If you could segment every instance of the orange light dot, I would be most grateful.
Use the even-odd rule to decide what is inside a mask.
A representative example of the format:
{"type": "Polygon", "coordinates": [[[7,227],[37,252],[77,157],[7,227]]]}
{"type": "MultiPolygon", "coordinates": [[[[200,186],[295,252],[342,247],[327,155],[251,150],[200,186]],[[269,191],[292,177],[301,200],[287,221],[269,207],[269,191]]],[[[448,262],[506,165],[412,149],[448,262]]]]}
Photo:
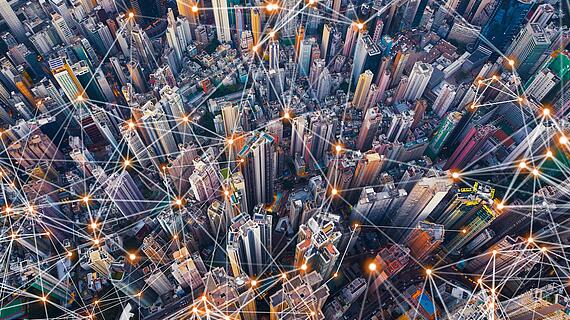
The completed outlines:
{"type": "Polygon", "coordinates": [[[458,179],[460,176],[459,172],[452,172],[452,174],[451,174],[453,179],[458,179]]]}
{"type": "Polygon", "coordinates": [[[465,234],[467,233],[467,230],[466,229],[462,229],[462,233],[465,234]]]}
{"type": "Polygon", "coordinates": [[[193,5],[191,9],[193,13],[197,13],[198,11],[199,10],[197,5],[193,5]]]}
{"type": "Polygon", "coordinates": [[[98,239],[94,239],[93,241],[95,245],[96,245],[100,244],[100,240],[98,239]]]}
{"type": "Polygon", "coordinates": [[[92,222],[90,225],[90,226],[92,229],[96,229],[98,225],[97,224],[96,222],[92,222]]]}
{"type": "Polygon", "coordinates": [[[334,187],[331,191],[332,196],[333,195],[337,195],[338,194],[338,190],[335,188],[334,187]]]}
{"type": "Polygon", "coordinates": [[[368,269],[371,271],[376,271],[377,269],[377,265],[375,263],[371,263],[368,265],[368,269]]]}
{"type": "Polygon", "coordinates": [[[545,108],[543,110],[543,115],[545,116],[549,116],[551,111],[549,110],[551,109],[545,108]]]}
{"type": "Polygon", "coordinates": [[[134,17],[134,13],[133,12],[129,12],[128,16],[129,18],[133,18],[134,17]]]}
{"type": "Polygon", "coordinates": [[[137,256],[133,253],[130,253],[129,255],[129,259],[133,261],[136,260],[137,256]]]}
{"type": "Polygon", "coordinates": [[[563,135],[563,137],[562,135],[559,139],[559,142],[564,145],[568,144],[569,141],[567,137],[563,135]]]}
{"type": "Polygon", "coordinates": [[[426,269],[426,273],[429,277],[431,275],[433,271],[431,270],[433,269],[426,269]]]}
{"type": "Polygon", "coordinates": [[[360,31],[361,30],[364,28],[364,24],[362,23],[357,23],[357,27],[360,31]]]}
{"type": "Polygon", "coordinates": [[[301,266],[301,270],[306,271],[308,268],[307,264],[303,263],[301,266]]]}
{"type": "Polygon", "coordinates": [[[251,286],[255,287],[256,285],[257,287],[257,280],[251,280],[251,286]]]}

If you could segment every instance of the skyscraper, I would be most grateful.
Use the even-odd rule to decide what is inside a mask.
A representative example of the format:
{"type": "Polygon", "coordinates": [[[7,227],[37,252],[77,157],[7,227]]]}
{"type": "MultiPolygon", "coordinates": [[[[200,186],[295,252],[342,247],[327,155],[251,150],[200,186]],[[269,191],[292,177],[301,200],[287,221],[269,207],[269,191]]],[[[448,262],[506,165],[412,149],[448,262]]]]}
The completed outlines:
{"type": "Polygon", "coordinates": [[[142,194],[129,173],[128,171],[123,170],[115,173],[108,177],[104,183],[105,187],[105,193],[109,196],[110,200],[114,203],[126,219],[135,219],[142,213],[144,213],[145,207],[143,202],[144,198],[142,194]]]}
{"type": "Polygon", "coordinates": [[[244,159],[244,162],[240,162],[240,169],[244,177],[245,181],[247,200],[247,206],[251,211],[257,204],[268,204],[273,202],[274,198],[274,176],[275,172],[274,168],[275,154],[275,149],[274,138],[266,132],[255,132],[249,139],[238,154],[238,158],[244,159]]]}
{"type": "Polygon", "coordinates": [[[257,207],[252,217],[247,213],[243,213],[232,219],[229,229],[227,245],[227,252],[231,270],[234,276],[239,277],[243,272],[251,276],[261,275],[270,262],[271,253],[272,247],[271,243],[272,221],[272,216],[266,213],[261,207],[257,207]]]}
{"type": "Polygon", "coordinates": [[[252,8],[251,11],[251,27],[254,41],[254,45],[258,45],[260,38],[262,34],[262,24],[261,11],[257,8],[252,8]]]}
{"type": "Polygon", "coordinates": [[[541,57],[550,46],[550,41],[543,29],[539,24],[533,23],[528,23],[520,32],[518,36],[514,40],[507,52],[507,56],[514,60],[514,65],[518,74],[524,79],[528,79],[531,71],[540,60],[541,57]]]}
{"type": "Polygon", "coordinates": [[[297,241],[295,256],[295,267],[300,269],[303,264],[310,265],[311,269],[319,273],[323,279],[328,279],[332,274],[333,269],[336,267],[336,263],[340,255],[337,246],[341,237],[341,232],[335,229],[333,221],[324,221],[320,223],[314,218],[310,218],[307,223],[300,226],[297,241]]]}
{"type": "Polygon", "coordinates": [[[406,246],[410,248],[410,254],[416,259],[421,261],[425,258],[440,246],[444,239],[444,226],[425,221],[421,221],[418,225],[408,236],[405,241],[406,246]]]}
{"type": "Polygon", "coordinates": [[[17,16],[7,0],[0,0],[0,14],[10,29],[12,33],[19,41],[23,43],[28,41],[28,38],[26,36],[26,31],[24,28],[24,26],[17,16]]]}
{"type": "Polygon", "coordinates": [[[429,147],[430,155],[435,158],[439,153],[449,137],[461,119],[462,117],[461,113],[455,111],[450,113],[443,119],[441,121],[439,126],[435,132],[430,143],[429,147]]]}
{"type": "Polygon", "coordinates": [[[411,226],[415,226],[420,222],[426,219],[449,191],[452,185],[452,181],[445,176],[433,173],[435,174],[430,177],[423,177],[412,189],[404,202],[399,209],[396,215],[391,219],[393,225],[407,228],[411,226]]]}
{"type": "Polygon", "coordinates": [[[471,129],[464,138],[447,161],[443,167],[444,170],[453,169],[461,169],[470,163],[478,160],[476,156],[481,150],[481,146],[486,142],[488,138],[494,134],[497,128],[491,125],[486,125],[484,126],[476,126],[471,129]]]}
{"type": "Polygon", "coordinates": [[[408,80],[408,84],[406,90],[404,94],[403,99],[409,101],[414,101],[420,98],[423,94],[428,84],[430,79],[433,72],[433,67],[429,64],[417,61],[414,65],[408,80]]]}
{"type": "Polygon", "coordinates": [[[271,70],[275,70],[279,69],[280,55],[279,41],[274,39],[271,39],[269,43],[269,69],[271,70]]]}
{"type": "Polygon", "coordinates": [[[311,62],[312,48],[315,42],[313,38],[309,38],[311,39],[306,39],[301,41],[299,51],[298,60],[298,64],[299,72],[301,76],[308,76],[310,70],[311,62]]]}
{"type": "Polygon", "coordinates": [[[371,85],[374,74],[370,70],[366,70],[364,73],[360,74],[352,102],[353,106],[357,108],[363,108],[371,85]]]}
{"type": "Polygon", "coordinates": [[[363,71],[367,69],[375,69],[377,65],[380,61],[380,58],[382,53],[379,47],[373,42],[371,37],[365,32],[359,32],[355,50],[354,51],[353,63],[352,76],[353,82],[356,82],[363,71]]]}
{"type": "Polygon", "coordinates": [[[212,4],[215,23],[217,36],[218,41],[222,42],[222,43],[231,41],[231,32],[229,20],[228,10],[228,6],[227,1],[219,0],[212,0],[212,4]]]}
{"type": "Polygon", "coordinates": [[[382,121],[382,116],[380,112],[378,107],[369,107],[366,111],[360,132],[359,133],[356,143],[356,148],[362,151],[368,150],[371,148],[373,140],[376,138],[376,134],[381,121],[382,121]]]}

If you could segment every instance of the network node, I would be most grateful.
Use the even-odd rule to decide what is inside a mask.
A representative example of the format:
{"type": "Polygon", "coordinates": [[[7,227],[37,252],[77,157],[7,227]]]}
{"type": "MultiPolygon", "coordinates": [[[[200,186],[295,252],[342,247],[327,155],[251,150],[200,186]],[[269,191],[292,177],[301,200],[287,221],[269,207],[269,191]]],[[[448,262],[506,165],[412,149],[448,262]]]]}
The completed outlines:
{"type": "Polygon", "coordinates": [[[259,47],[258,45],[254,45],[252,48],[253,51],[256,52],[258,51],[259,47]]]}
{"type": "Polygon", "coordinates": [[[482,284],[483,282],[483,281],[480,277],[477,281],[478,284],[482,284]]]}
{"type": "Polygon", "coordinates": [[[336,272],[333,274],[333,278],[337,278],[339,274],[337,273],[339,272],[336,272]]]}
{"type": "Polygon", "coordinates": [[[499,202],[497,205],[497,209],[499,210],[503,210],[504,208],[505,207],[503,202],[499,202]]]}
{"type": "Polygon", "coordinates": [[[461,231],[464,235],[465,233],[466,235],[467,231],[466,229],[462,229],[461,231]]]}
{"type": "Polygon", "coordinates": [[[230,195],[230,192],[228,190],[224,190],[224,194],[226,197],[230,195]]]}
{"type": "Polygon", "coordinates": [[[543,115],[545,116],[549,116],[551,111],[549,110],[551,109],[545,108],[543,110],[543,115]]]}
{"type": "Polygon", "coordinates": [[[80,95],[76,97],[76,102],[80,102],[84,101],[84,97],[80,95]]]}
{"type": "Polygon", "coordinates": [[[315,316],[316,313],[313,311],[311,311],[310,314],[311,316],[315,316]]]}
{"type": "Polygon", "coordinates": [[[492,253],[494,255],[496,255],[498,253],[497,250],[493,250],[492,253]]]}
{"type": "Polygon", "coordinates": [[[234,141],[232,138],[231,138],[227,139],[228,146],[229,145],[233,145],[234,141]]]}
{"type": "Polygon", "coordinates": [[[455,171],[451,173],[452,178],[455,179],[459,179],[460,177],[460,173],[455,171]]]}
{"type": "Polygon", "coordinates": [[[257,286],[257,280],[251,280],[251,286],[253,287],[257,286]]]}
{"type": "Polygon", "coordinates": [[[266,5],[266,7],[267,11],[271,12],[272,11],[278,10],[279,9],[279,5],[275,3],[270,3],[266,5]]]}
{"type": "Polygon", "coordinates": [[[182,119],[182,121],[186,123],[190,121],[190,118],[188,116],[184,116],[182,119]]]}
{"type": "Polygon", "coordinates": [[[136,125],[135,124],[133,121],[129,121],[128,124],[128,128],[132,130],[133,129],[134,129],[136,125]]]}
{"type": "Polygon", "coordinates": [[[206,302],[207,300],[207,298],[204,294],[201,298],[202,302],[206,302]]]}
{"type": "Polygon", "coordinates": [[[193,310],[193,313],[197,314],[198,312],[198,308],[197,307],[193,307],[192,312],[193,310]]]}
{"type": "Polygon", "coordinates": [[[357,23],[357,27],[360,31],[361,30],[364,28],[364,24],[362,23],[357,23]]]}
{"type": "Polygon", "coordinates": [[[290,119],[290,113],[286,111],[285,111],[283,115],[283,118],[286,119],[290,119]]]}
{"type": "Polygon", "coordinates": [[[538,177],[540,173],[538,169],[534,168],[532,171],[532,174],[536,177],[537,175],[538,177]]]}
{"type": "Polygon", "coordinates": [[[306,271],[308,268],[307,264],[305,263],[304,262],[301,266],[301,270],[306,271]]]}
{"type": "Polygon", "coordinates": [[[377,269],[377,265],[375,263],[371,263],[368,265],[368,269],[371,271],[376,271],[377,269]]]}
{"type": "Polygon", "coordinates": [[[129,259],[132,261],[136,260],[137,257],[134,253],[130,253],[129,255],[129,259]]]}
{"type": "Polygon", "coordinates": [[[552,158],[553,156],[553,152],[551,150],[547,150],[546,155],[547,158],[552,158]]]}
{"type": "Polygon", "coordinates": [[[47,297],[45,296],[43,296],[39,299],[43,302],[46,302],[47,301],[47,297]]]}
{"type": "Polygon", "coordinates": [[[96,238],[96,239],[93,240],[93,242],[95,245],[99,245],[100,244],[100,240],[96,238]]]}
{"type": "Polygon", "coordinates": [[[68,251],[67,254],[68,257],[72,257],[73,255],[72,251],[68,251]]]}
{"type": "Polygon", "coordinates": [[[523,169],[527,168],[527,163],[525,161],[521,161],[519,164],[519,168],[523,169]]]}
{"type": "Polygon", "coordinates": [[[563,137],[562,135],[559,139],[560,144],[566,145],[566,143],[567,145],[569,141],[567,137],[563,135],[563,137]]]}
{"type": "Polygon", "coordinates": [[[176,200],[175,198],[175,203],[177,206],[181,206],[182,204],[182,199],[178,198],[176,200]]]}
{"type": "Polygon", "coordinates": [[[335,151],[338,153],[342,152],[343,148],[342,145],[338,144],[335,146],[335,151]]]}
{"type": "Polygon", "coordinates": [[[432,272],[433,272],[432,269],[426,269],[426,274],[429,276],[431,276],[432,272]]]}
{"type": "Polygon", "coordinates": [[[82,198],[83,202],[87,204],[88,202],[89,204],[90,198],[90,197],[86,195],[87,196],[85,196],[82,198]]]}
{"type": "Polygon", "coordinates": [[[541,249],[541,252],[546,252],[547,250],[547,248],[545,247],[541,247],[540,251],[541,249]]]}
{"type": "Polygon", "coordinates": [[[193,5],[191,9],[193,13],[197,13],[199,9],[197,5],[193,5]]]}
{"type": "Polygon", "coordinates": [[[99,300],[94,300],[93,304],[94,303],[96,305],[100,304],[99,303],[99,300]]]}
{"type": "Polygon", "coordinates": [[[282,273],[281,278],[283,279],[287,279],[287,274],[286,273],[282,273]]]}
{"type": "Polygon", "coordinates": [[[529,244],[532,243],[534,243],[534,239],[531,237],[529,237],[527,241],[529,244]]]}
{"type": "Polygon", "coordinates": [[[129,159],[125,159],[124,164],[125,167],[127,167],[131,165],[131,160],[129,159]]]}
{"type": "Polygon", "coordinates": [[[134,13],[133,12],[129,12],[128,17],[132,19],[134,17],[134,13]]]}
{"type": "Polygon", "coordinates": [[[98,224],[96,222],[92,222],[90,225],[91,229],[97,229],[98,224]]]}
{"type": "Polygon", "coordinates": [[[338,194],[338,190],[335,188],[334,187],[331,191],[332,196],[333,195],[337,195],[338,194]]]}
{"type": "Polygon", "coordinates": [[[515,61],[512,59],[510,59],[509,58],[508,63],[510,66],[514,66],[515,65],[515,61]]]}

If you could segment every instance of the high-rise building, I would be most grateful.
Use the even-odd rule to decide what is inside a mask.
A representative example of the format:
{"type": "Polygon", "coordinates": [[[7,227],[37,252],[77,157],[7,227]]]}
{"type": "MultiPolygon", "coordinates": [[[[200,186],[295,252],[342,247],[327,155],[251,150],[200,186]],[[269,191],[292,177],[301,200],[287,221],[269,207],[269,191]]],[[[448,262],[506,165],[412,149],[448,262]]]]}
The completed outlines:
{"type": "Polygon", "coordinates": [[[435,157],[437,156],[453,131],[455,129],[462,117],[462,113],[455,111],[448,114],[445,118],[441,120],[440,124],[434,134],[429,145],[430,156],[435,157]]]}
{"type": "Polygon", "coordinates": [[[117,207],[126,219],[135,219],[142,213],[144,213],[145,208],[143,195],[134,181],[128,171],[123,170],[114,173],[101,183],[105,185],[105,192],[110,199],[117,207]]]}
{"type": "Polygon", "coordinates": [[[408,84],[406,90],[404,94],[403,99],[409,101],[414,101],[420,98],[423,94],[428,84],[430,79],[433,72],[433,67],[429,64],[417,61],[414,65],[408,80],[408,84]]]}
{"type": "Polygon", "coordinates": [[[299,49],[298,62],[298,66],[299,72],[301,76],[308,76],[309,74],[311,63],[312,48],[315,43],[314,37],[309,39],[306,39],[301,41],[299,49]]]}
{"type": "Polygon", "coordinates": [[[194,171],[190,177],[189,176],[190,187],[194,196],[197,201],[210,201],[219,195],[221,183],[221,179],[219,175],[220,168],[212,149],[208,149],[202,156],[194,161],[194,171]]]}
{"type": "Polygon", "coordinates": [[[452,184],[452,180],[446,176],[434,173],[433,176],[421,178],[412,189],[407,197],[395,215],[391,219],[392,225],[408,228],[416,225],[427,218],[441,201],[451,188],[452,184]]]}
{"type": "Polygon", "coordinates": [[[337,246],[341,237],[341,232],[335,229],[333,221],[323,221],[320,223],[312,217],[304,224],[300,225],[297,241],[295,256],[295,267],[298,268],[305,264],[320,274],[323,279],[327,279],[331,276],[337,261],[340,256],[337,246]]]}
{"type": "Polygon", "coordinates": [[[481,146],[494,134],[497,128],[491,125],[486,125],[484,126],[476,126],[471,129],[464,138],[447,161],[443,167],[444,170],[453,169],[461,169],[470,163],[478,160],[476,156],[481,150],[481,146]]]}
{"type": "Polygon", "coordinates": [[[543,54],[549,49],[551,42],[540,25],[535,23],[528,23],[520,32],[511,45],[506,54],[510,59],[514,60],[514,66],[518,74],[524,79],[528,79],[529,76],[535,65],[540,62],[543,54]]]}
{"type": "Polygon", "coordinates": [[[493,4],[497,7],[492,13],[487,24],[485,24],[482,33],[485,38],[501,52],[505,52],[513,39],[513,38],[518,32],[534,2],[527,0],[504,0],[493,4]]]}
{"type": "Polygon", "coordinates": [[[269,69],[271,70],[275,70],[279,69],[280,55],[279,41],[274,39],[273,39],[269,41],[269,69]]]}
{"type": "Polygon", "coordinates": [[[367,69],[375,69],[380,60],[382,52],[378,46],[373,42],[371,37],[365,32],[360,32],[356,43],[356,47],[354,52],[352,74],[352,81],[356,82],[363,71],[367,69]]]}
{"type": "Polygon", "coordinates": [[[332,37],[335,31],[334,27],[333,25],[329,23],[325,23],[323,30],[320,48],[321,54],[321,58],[327,61],[327,56],[331,42],[332,37]]]}
{"type": "Polygon", "coordinates": [[[295,314],[308,315],[312,319],[325,319],[322,310],[325,302],[329,296],[329,289],[326,284],[322,284],[323,278],[316,272],[314,271],[308,274],[300,274],[285,282],[282,288],[269,297],[269,301],[271,320],[283,319],[294,313],[295,314]]]}
{"type": "Polygon", "coordinates": [[[462,250],[465,245],[474,238],[494,220],[498,215],[493,207],[495,194],[495,190],[493,187],[475,182],[472,187],[459,188],[456,192],[453,199],[443,212],[439,214],[436,222],[445,226],[445,230],[461,230],[461,232],[452,233],[445,239],[445,247],[449,253],[456,253],[462,250]]]}
{"type": "Polygon", "coordinates": [[[400,207],[408,195],[404,189],[398,189],[392,183],[382,191],[376,191],[371,187],[367,187],[363,188],[358,201],[352,209],[350,220],[354,222],[365,224],[373,223],[374,224],[383,224],[392,212],[396,212],[400,207]]]}
{"type": "Polygon", "coordinates": [[[366,70],[364,73],[360,74],[352,102],[353,106],[357,108],[363,108],[371,85],[374,74],[370,70],[366,70]]]}
{"type": "Polygon", "coordinates": [[[380,112],[378,107],[371,107],[366,110],[366,113],[356,143],[356,148],[362,151],[368,150],[371,148],[373,140],[376,138],[377,131],[380,124],[382,120],[382,116],[380,112]]]}
{"type": "Polygon", "coordinates": [[[11,33],[21,42],[24,43],[28,41],[28,39],[26,36],[26,31],[23,25],[7,0],[0,0],[0,14],[10,29],[11,33]]]}
{"type": "Polygon", "coordinates": [[[50,59],[48,63],[54,77],[66,96],[70,102],[75,103],[78,97],[81,96],[84,98],[87,98],[83,87],[73,72],[72,68],[67,62],[66,58],[57,57],[59,58],[50,59]]]}
{"type": "Polygon", "coordinates": [[[239,165],[245,181],[247,201],[247,206],[251,211],[257,204],[268,204],[273,202],[274,198],[274,180],[275,172],[274,168],[275,154],[275,145],[274,138],[266,132],[255,132],[249,139],[238,154],[238,159],[244,159],[239,165]]]}
{"type": "Polygon", "coordinates": [[[201,257],[196,253],[191,254],[186,247],[183,247],[179,250],[174,252],[173,255],[174,261],[172,262],[171,269],[172,275],[179,285],[186,289],[193,291],[199,291],[200,288],[204,287],[204,283],[198,267],[203,264],[201,257]]]}
{"type": "Polygon", "coordinates": [[[234,276],[237,277],[244,273],[250,276],[261,275],[270,263],[272,246],[271,242],[272,224],[272,216],[266,213],[261,207],[257,207],[251,219],[249,213],[243,213],[233,218],[230,224],[227,243],[227,252],[231,270],[234,276]]]}
{"type": "Polygon", "coordinates": [[[261,11],[257,8],[252,8],[251,11],[251,32],[253,35],[253,42],[254,46],[259,44],[259,40],[261,40],[261,35],[263,32],[262,20],[261,15],[261,11]]]}
{"type": "Polygon", "coordinates": [[[457,92],[455,86],[451,85],[445,82],[441,87],[433,104],[432,108],[436,113],[439,117],[443,117],[450,107],[454,100],[457,92]]]}
{"type": "Polygon", "coordinates": [[[226,42],[231,42],[231,31],[229,19],[228,8],[228,2],[220,0],[212,0],[212,5],[215,23],[218,42],[219,41],[223,43],[226,42]]]}
{"type": "Polygon", "coordinates": [[[444,226],[425,221],[421,221],[418,225],[408,236],[405,241],[407,247],[410,248],[410,252],[411,256],[420,261],[425,258],[437,249],[444,239],[444,226]]]}

